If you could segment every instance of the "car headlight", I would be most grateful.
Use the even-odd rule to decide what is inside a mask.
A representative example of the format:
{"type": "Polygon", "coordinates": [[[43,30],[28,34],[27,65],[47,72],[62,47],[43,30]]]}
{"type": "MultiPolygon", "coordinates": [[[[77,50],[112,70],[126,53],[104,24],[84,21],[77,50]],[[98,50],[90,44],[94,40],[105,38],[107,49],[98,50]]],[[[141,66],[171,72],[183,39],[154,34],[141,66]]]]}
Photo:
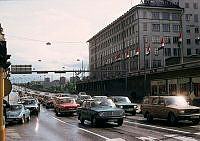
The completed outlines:
{"type": "Polygon", "coordinates": [[[185,112],[186,111],[183,110],[179,111],[180,114],[184,114],[185,112]]]}
{"type": "Polygon", "coordinates": [[[16,117],[20,118],[24,115],[21,113],[16,117]]]}
{"type": "Polygon", "coordinates": [[[123,109],[123,106],[117,106],[117,108],[119,108],[123,109]]]}

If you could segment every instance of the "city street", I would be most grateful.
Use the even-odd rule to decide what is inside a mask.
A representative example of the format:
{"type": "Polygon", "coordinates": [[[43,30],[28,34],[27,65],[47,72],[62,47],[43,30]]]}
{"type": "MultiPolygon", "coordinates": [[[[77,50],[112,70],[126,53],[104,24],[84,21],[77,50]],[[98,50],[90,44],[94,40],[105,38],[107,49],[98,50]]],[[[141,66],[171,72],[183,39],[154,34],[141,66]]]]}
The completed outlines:
{"type": "Polygon", "coordinates": [[[72,116],[66,116],[57,117],[52,109],[47,110],[41,106],[41,111],[38,117],[36,116],[32,116],[30,122],[26,122],[25,124],[15,124],[7,126],[7,136],[6,141],[27,141],[25,140],[33,141],[92,141],[131,141],[135,140],[142,141],[155,141],[159,140],[172,141],[178,141],[182,140],[187,141],[196,141],[200,140],[200,125],[193,126],[190,122],[181,122],[175,127],[169,127],[167,121],[158,119],[155,119],[151,124],[147,123],[145,119],[139,113],[135,116],[127,116],[122,127],[118,127],[113,123],[109,123],[95,127],[95,128],[91,126],[90,122],[85,121],[85,125],[81,125],[79,120],[78,120],[76,115],[72,116]]]}

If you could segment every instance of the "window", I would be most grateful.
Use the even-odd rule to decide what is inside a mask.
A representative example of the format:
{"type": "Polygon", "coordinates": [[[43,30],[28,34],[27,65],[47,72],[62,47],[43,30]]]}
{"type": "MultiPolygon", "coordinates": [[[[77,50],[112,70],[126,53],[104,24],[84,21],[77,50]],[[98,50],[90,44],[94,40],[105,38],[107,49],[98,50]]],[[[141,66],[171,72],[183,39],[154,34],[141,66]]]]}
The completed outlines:
{"type": "Polygon", "coordinates": [[[200,55],[200,49],[196,49],[196,54],[199,55],[200,55]]]}
{"type": "Polygon", "coordinates": [[[171,42],[171,38],[169,36],[165,36],[164,39],[164,40],[166,44],[170,44],[171,42]]]}
{"type": "Polygon", "coordinates": [[[173,48],[173,52],[174,56],[180,56],[180,49],[178,48],[173,48]]]}
{"type": "Polygon", "coordinates": [[[186,42],[187,40],[187,45],[190,45],[191,43],[191,39],[187,39],[186,42]]]}
{"type": "Polygon", "coordinates": [[[174,24],[172,27],[173,32],[179,32],[180,30],[180,25],[178,25],[174,24]]]}
{"type": "Polygon", "coordinates": [[[197,39],[195,39],[195,44],[198,45],[199,45],[199,40],[197,39]]]}
{"type": "Polygon", "coordinates": [[[154,68],[161,67],[161,60],[153,60],[153,66],[154,68]]]}
{"type": "Polygon", "coordinates": [[[160,44],[160,36],[152,36],[152,43],[156,44],[160,44]]]}
{"type": "Polygon", "coordinates": [[[198,14],[194,14],[194,22],[198,22],[198,14]]]}
{"type": "Polygon", "coordinates": [[[173,44],[177,44],[178,42],[178,37],[173,37],[173,44]]]}
{"type": "Polygon", "coordinates": [[[187,48],[187,55],[191,55],[191,48],[187,48]]]}
{"type": "Polygon", "coordinates": [[[170,14],[167,12],[163,12],[162,15],[162,19],[165,20],[170,20],[170,14]]]}
{"type": "Polygon", "coordinates": [[[190,21],[191,14],[185,14],[185,19],[186,21],[190,21]]]}
{"type": "Polygon", "coordinates": [[[195,29],[195,33],[199,33],[199,28],[197,26],[195,29]]]}
{"type": "Polygon", "coordinates": [[[185,8],[189,8],[189,3],[185,3],[185,8]]]}
{"type": "Polygon", "coordinates": [[[193,6],[194,9],[198,9],[198,3],[194,3],[193,6]]]}
{"type": "Polygon", "coordinates": [[[143,18],[147,18],[147,12],[145,11],[143,11],[143,18]]]}
{"type": "Polygon", "coordinates": [[[160,13],[158,12],[152,12],[152,19],[156,20],[159,19],[160,19],[160,13]]]}
{"type": "Polygon", "coordinates": [[[171,48],[165,48],[165,56],[171,56],[171,48]]]}
{"type": "Polygon", "coordinates": [[[172,15],[172,19],[173,21],[177,21],[181,19],[180,16],[181,18],[180,14],[176,13],[173,13],[172,15]]]}
{"type": "Polygon", "coordinates": [[[160,24],[152,24],[152,31],[155,32],[160,32],[160,24]]]}
{"type": "Polygon", "coordinates": [[[143,31],[147,31],[147,23],[143,23],[143,31]]]}
{"type": "Polygon", "coordinates": [[[186,28],[186,32],[189,33],[190,33],[190,25],[187,25],[186,28]]]}
{"type": "Polygon", "coordinates": [[[170,32],[170,24],[164,24],[162,25],[163,29],[163,32],[170,32]]]}

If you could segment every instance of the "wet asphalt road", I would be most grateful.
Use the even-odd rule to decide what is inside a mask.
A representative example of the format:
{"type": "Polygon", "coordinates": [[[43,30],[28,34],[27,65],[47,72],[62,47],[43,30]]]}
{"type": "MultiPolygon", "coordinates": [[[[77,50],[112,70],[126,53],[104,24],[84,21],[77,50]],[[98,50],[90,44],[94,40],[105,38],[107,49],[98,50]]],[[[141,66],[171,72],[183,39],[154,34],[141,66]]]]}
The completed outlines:
{"type": "Polygon", "coordinates": [[[34,116],[31,117],[31,121],[26,123],[22,125],[20,124],[13,124],[7,126],[7,135],[6,140],[9,141],[163,141],[200,141],[200,125],[193,125],[189,122],[180,122],[177,126],[173,127],[168,126],[167,121],[163,120],[155,120],[150,124],[145,121],[147,120],[143,118],[142,115],[132,116],[127,116],[124,122],[123,126],[119,127],[112,123],[108,123],[94,128],[91,126],[90,122],[85,122],[85,125],[81,125],[77,118],[76,114],[75,116],[66,115],[61,117],[57,117],[53,111],[53,110],[41,107],[41,111],[38,117],[34,116]]]}

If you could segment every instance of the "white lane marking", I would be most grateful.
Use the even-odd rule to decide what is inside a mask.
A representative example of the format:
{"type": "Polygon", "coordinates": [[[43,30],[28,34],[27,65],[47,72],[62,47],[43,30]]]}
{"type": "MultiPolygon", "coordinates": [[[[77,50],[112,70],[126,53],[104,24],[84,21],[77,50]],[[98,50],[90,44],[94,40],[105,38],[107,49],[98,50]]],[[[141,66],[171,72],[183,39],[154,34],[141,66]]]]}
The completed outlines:
{"type": "Polygon", "coordinates": [[[19,139],[21,139],[21,136],[18,134],[16,129],[6,129],[6,136],[10,138],[19,139]]]}
{"type": "Polygon", "coordinates": [[[105,141],[126,141],[126,140],[119,138],[115,138],[117,139],[110,139],[105,141]]]}
{"type": "Polygon", "coordinates": [[[144,141],[156,141],[157,139],[153,137],[149,136],[147,137],[135,137],[138,139],[144,141]]]}
{"type": "Polygon", "coordinates": [[[175,135],[177,134],[173,134],[171,135],[166,135],[164,136],[176,139],[183,141],[199,141],[191,137],[181,136],[175,135]]]}
{"type": "Polygon", "coordinates": [[[193,134],[200,135],[200,132],[198,132],[196,133],[193,134]]]}
{"type": "Polygon", "coordinates": [[[70,124],[59,119],[52,116],[52,118],[53,118],[58,121],[63,123],[77,128],[81,130],[94,135],[102,138],[106,140],[110,140],[110,138],[108,138],[99,134],[95,133],[85,129],[81,128],[78,127],[72,124],[70,124]]]}
{"type": "Polygon", "coordinates": [[[161,129],[169,131],[177,132],[187,134],[193,134],[191,132],[187,132],[173,129],[160,127],[156,126],[148,125],[134,122],[124,121],[125,122],[137,125],[142,125],[143,126],[150,127],[154,128],[161,129]]]}

